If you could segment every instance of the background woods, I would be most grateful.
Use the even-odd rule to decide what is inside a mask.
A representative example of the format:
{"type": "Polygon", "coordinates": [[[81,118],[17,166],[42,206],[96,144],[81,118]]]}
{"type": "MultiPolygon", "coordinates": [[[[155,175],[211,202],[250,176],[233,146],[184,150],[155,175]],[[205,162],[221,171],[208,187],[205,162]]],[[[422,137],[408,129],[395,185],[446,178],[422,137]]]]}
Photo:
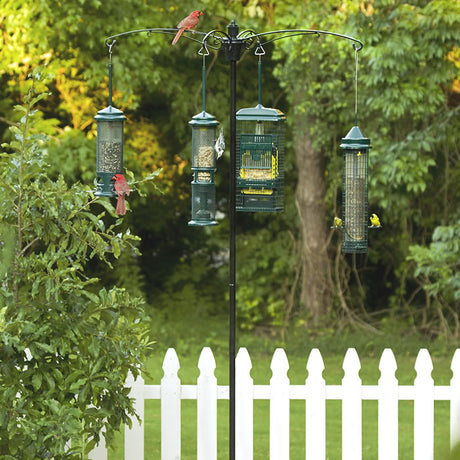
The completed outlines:
{"type": "MultiPolygon", "coordinates": [[[[243,27],[259,31],[299,27],[334,31],[357,37],[366,44],[359,57],[359,125],[371,141],[369,210],[380,215],[384,229],[371,233],[368,255],[345,256],[340,253],[340,234],[330,229],[333,217],[341,212],[341,157],[337,146],[354,122],[354,52],[349,43],[327,37],[289,39],[267,48],[263,63],[263,105],[280,108],[288,118],[285,212],[279,215],[238,214],[237,302],[240,327],[285,334],[291,325],[302,325],[318,333],[333,328],[363,327],[381,330],[396,325],[434,336],[459,337],[460,280],[457,269],[460,246],[459,181],[460,173],[458,142],[460,89],[459,74],[460,4],[446,0],[419,1],[263,1],[202,1],[193,6],[204,11],[199,30],[224,29],[233,17],[243,27]]],[[[86,269],[104,285],[111,282],[146,300],[148,312],[159,320],[183,315],[216,317],[226,313],[228,170],[228,152],[218,163],[217,190],[220,226],[210,229],[189,228],[190,200],[190,130],[187,122],[201,109],[201,62],[194,44],[183,39],[172,49],[169,36],[137,35],[119,39],[114,48],[114,104],[129,117],[125,125],[125,164],[138,181],[152,173],[158,174],[154,182],[139,185],[141,193],[129,196],[130,212],[119,226],[140,237],[137,251],[121,250],[112,272],[92,259],[86,269]]],[[[115,4],[93,0],[21,2],[6,0],[0,9],[0,133],[5,143],[11,140],[10,126],[16,126],[22,115],[12,110],[22,100],[30,72],[42,65],[51,76],[48,98],[36,102],[42,122],[39,129],[51,138],[40,150],[47,167],[41,173],[54,180],[61,176],[69,187],[93,186],[95,166],[95,113],[107,104],[107,53],[104,37],[123,31],[151,27],[172,27],[190,11],[178,2],[123,0],[115,4]]],[[[228,134],[228,66],[223,55],[213,53],[208,59],[207,110],[217,117],[228,134]]],[[[254,106],[257,101],[257,61],[249,51],[239,64],[238,107],[254,106]]]]}
{"type": "MultiPolygon", "coordinates": [[[[174,27],[191,9],[175,1],[121,0],[115,3],[96,0],[2,0],[0,12],[0,380],[0,456],[14,459],[20,445],[28,458],[62,458],[90,451],[104,426],[108,441],[134,410],[123,385],[129,372],[140,374],[152,339],[183,352],[193,345],[226,348],[228,254],[228,152],[218,161],[216,178],[219,227],[190,228],[191,139],[189,119],[201,110],[201,61],[196,44],[182,38],[172,49],[172,36],[138,34],[119,38],[113,48],[114,104],[125,113],[125,164],[131,189],[126,217],[118,219],[110,200],[94,198],[96,139],[95,115],[108,101],[107,51],[104,38],[120,32],[151,27],[174,27]],[[73,438],[72,450],[65,453],[68,439],[73,438]]],[[[448,344],[460,337],[460,211],[459,207],[460,3],[449,0],[321,0],[300,1],[288,0],[202,0],[192,6],[203,11],[199,30],[225,29],[233,18],[242,28],[260,31],[293,28],[327,30],[359,38],[365,45],[359,56],[359,125],[372,144],[370,155],[369,211],[378,213],[384,228],[370,233],[368,254],[342,255],[339,231],[330,229],[335,215],[341,215],[342,158],[338,146],[354,122],[354,83],[355,53],[350,43],[329,37],[298,37],[267,46],[262,65],[262,103],[287,113],[284,214],[240,213],[237,219],[237,324],[246,343],[259,336],[281,343],[297,339],[304,352],[307,340],[335,346],[329,339],[336,331],[367,347],[393,333],[395,347],[405,351],[407,333],[448,344]]],[[[207,110],[221,122],[228,141],[228,64],[221,52],[207,58],[207,110]]],[[[257,105],[257,59],[248,51],[238,64],[238,108],[257,105]]]]}

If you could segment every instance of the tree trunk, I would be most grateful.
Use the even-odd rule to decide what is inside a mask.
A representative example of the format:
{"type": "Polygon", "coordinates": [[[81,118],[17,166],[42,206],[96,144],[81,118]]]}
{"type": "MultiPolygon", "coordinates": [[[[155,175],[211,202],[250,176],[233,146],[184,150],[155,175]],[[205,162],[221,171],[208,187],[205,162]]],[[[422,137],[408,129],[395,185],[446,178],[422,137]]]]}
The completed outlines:
{"type": "Polygon", "coordinates": [[[329,311],[331,296],[331,286],[329,280],[329,261],[327,250],[328,229],[327,225],[325,199],[326,189],[324,161],[323,155],[315,151],[304,124],[299,119],[300,123],[296,123],[295,136],[295,149],[298,172],[298,181],[296,191],[296,202],[300,219],[301,238],[302,248],[301,252],[302,262],[301,305],[310,313],[313,324],[317,324],[320,318],[329,311]]]}

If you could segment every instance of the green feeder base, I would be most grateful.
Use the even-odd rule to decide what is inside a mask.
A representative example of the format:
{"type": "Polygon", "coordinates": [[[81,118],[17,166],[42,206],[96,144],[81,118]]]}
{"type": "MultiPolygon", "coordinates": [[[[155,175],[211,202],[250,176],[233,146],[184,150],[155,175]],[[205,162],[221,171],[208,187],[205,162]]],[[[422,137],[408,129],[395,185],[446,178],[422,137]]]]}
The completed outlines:
{"type": "Polygon", "coordinates": [[[97,173],[97,187],[95,193],[94,191],[95,196],[106,197],[116,197],[117,195],[114,188],[114,182],[112,179],[115,173],[97,173]]]}
{"type": "Polygon", "coordinates": [[[218,225],[218,222],[213,220],[202,220],[204,221],[196,220],[192,220],[188,222],[189,227],[190,226],[214,226],[218,225]]]}
{"type": "Polygon", "coordinates": [[[240,194],[237,198],[236,210],[242,212],[283,212],[283,205],[282,200],[280,204],[279,196],[251,194],[251,195],[240,194]]]}
{"type": "Polygon", "coordinates": [[[360,242],[352,241],[342,241],[342,252],[345,253],[367,253],[368,251],[368,244],[367,240],[365,241],[358,241],[360,242]]]}

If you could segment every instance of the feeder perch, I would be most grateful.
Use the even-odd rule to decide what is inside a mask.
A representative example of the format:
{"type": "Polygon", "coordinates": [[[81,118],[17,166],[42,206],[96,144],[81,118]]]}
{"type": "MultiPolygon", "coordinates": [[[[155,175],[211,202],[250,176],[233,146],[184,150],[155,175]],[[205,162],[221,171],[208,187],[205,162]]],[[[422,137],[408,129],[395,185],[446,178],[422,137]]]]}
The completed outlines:
{"type": "Polygon", "coordinates": [[[97,188],[95,192],[95,196],[115,197],[114,183],[112,179],[115,174],[121,174],[123,169],[123,123],[126,118],[121,110],[115,108],[110,105],[99,111],[95,118],[97,122],[97,188]]]}
{"type": "Polygon", "coordinates": [[[280,212],[284,210],[284,137],[286,116],[280,111],[273,108],[266,108],[259,104],[255,107],[242,109],[236,113],[236,210],[250,212],[280,212]]]}
{"type": "Polygon", "coordinates": [[[343,150],[343,171],[342,212],[343,229],[342,234],[342,252],[347,253],[366,253],[368,248],[368,152],[371,147],[369,139],[364,137],[358,126],[354,126],[343,140],[340,146],[343,150]]]}
{"type": "Polygon", "coordinates": [[[216,154],[215,150],[216,134],[216,128],[219,124],[215,117],[204,111],[193,117],[189,123],[192,127],[192,172],[193,176],[192,185],[192,218],[188,224],[192,226],[207,226],[218,225],[215,220],[216,206],[216,189],[214,180],[214,176],[216,169],[216,154]]]}

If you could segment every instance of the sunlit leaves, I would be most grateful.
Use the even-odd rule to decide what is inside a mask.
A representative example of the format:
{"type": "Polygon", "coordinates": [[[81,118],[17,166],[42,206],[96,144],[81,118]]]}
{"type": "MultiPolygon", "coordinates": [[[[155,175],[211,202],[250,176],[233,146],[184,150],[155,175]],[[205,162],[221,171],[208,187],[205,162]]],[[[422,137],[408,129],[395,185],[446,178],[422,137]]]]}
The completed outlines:
{"type": "MultiPolygon", "coordinates": [[[[101,288],[98,279],[87,274],[87,266],[92,259],[103,261],[110,270],[112,261],[126,252],[136,254],[139,237],[120,229],[120,219],[109,225],[105,221],[108,212],[113,217],[113,206],[104,200],[96,209],[97,199],[90,190],[77,182],[69,186],[61,175],[50,179],[44,154],[47,138],[39,133],[42,121],[40,112],[34,109],[34,105],[43,103],[47,94],[41,96],[33,84],[28,90],[24,108],[17,108],[22,119],[12,130],[17,139],[3,147],[9,151],[0,155],[0,233],[2,237],[0,248],[1,283],[0,296],[0,386],[6,390],[0,393],[0,454],[17,455],[22,458],[81,458],[97,440],[103,427],[108,440],[133,411],[124,383],[129,371],[137,375],[149,344],[147,322],[140,299],[131,297],[123,288],[101,288]],[[72,439],[72,449],[67,448],[72,439]]],[[[41,76],[34,71],[32,81],[41,76]]]]}

